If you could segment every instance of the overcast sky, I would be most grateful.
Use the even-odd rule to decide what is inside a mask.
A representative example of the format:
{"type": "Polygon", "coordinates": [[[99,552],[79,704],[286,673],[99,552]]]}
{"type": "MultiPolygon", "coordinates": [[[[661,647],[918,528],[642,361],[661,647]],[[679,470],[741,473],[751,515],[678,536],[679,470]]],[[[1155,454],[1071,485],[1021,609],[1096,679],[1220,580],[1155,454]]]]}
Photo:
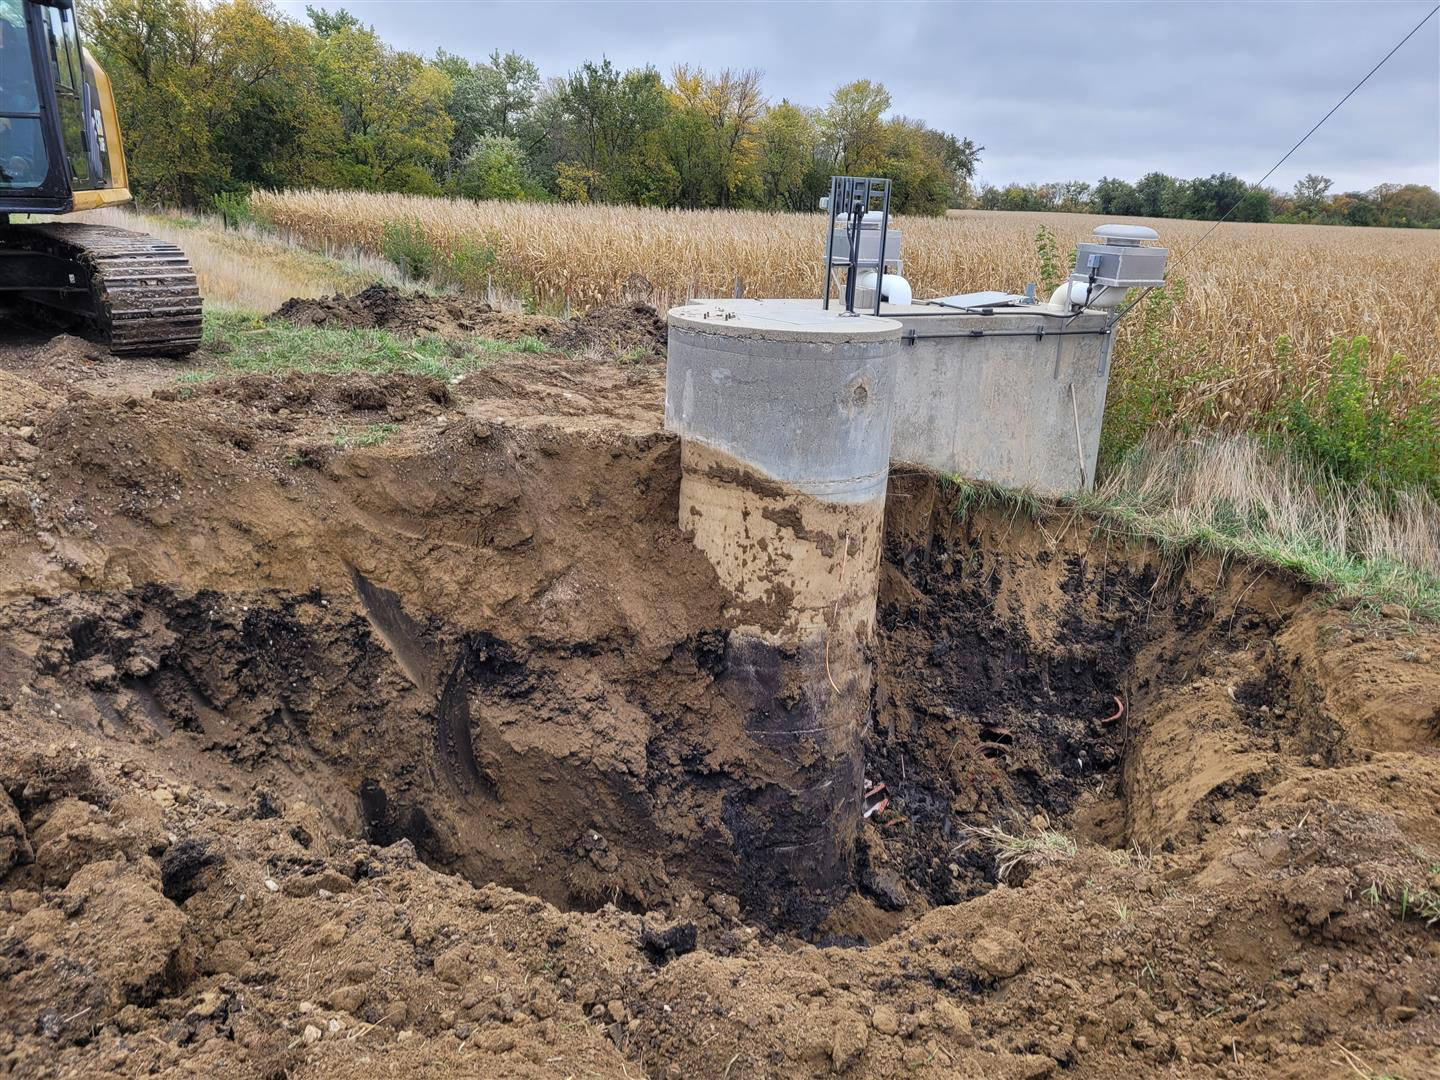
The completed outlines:
{"type": "MultiPolygon", "coordinates": [[[[1418,21],[1435,1],[1228,3],[1166,2],[963,3],[873,2],[467,2],[463,0],[350,0],[345,6],[396,46],[431,54],[438,46],[477,59],[497,48],[530,56],[548,78],[605,55],[622,68],[653,63],[664,74],[676,63],[759,68],[768,97],[822,105],[836,85],[859,77],[882,81],[890,89],[896,111],[983,144],[980,179],[996,184],[1118,176],[1132,181],[1153,168],[1185,177],[1228,171],[1254,182],[1418,21]]],[[[1334,178],[1337,190],[1367,188],[1381,182],[1418,182],[1440,187],[1440,15],[1428,22],[1268,183],[1286,191],[1307,171],[1334,178]]],[[[282,5],[303,19],[304,3],[282,5]]]]}

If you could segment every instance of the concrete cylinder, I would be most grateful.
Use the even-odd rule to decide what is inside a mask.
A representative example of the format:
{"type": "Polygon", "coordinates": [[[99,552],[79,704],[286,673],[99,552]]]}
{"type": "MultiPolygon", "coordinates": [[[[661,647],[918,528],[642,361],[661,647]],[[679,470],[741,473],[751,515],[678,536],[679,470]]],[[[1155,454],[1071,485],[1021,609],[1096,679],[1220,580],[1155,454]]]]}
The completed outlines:
{"type": "Polygon", "coordinates": [[[742,711],[756,780],[727,799],[726,819],[741,866],[747,907],[795,925],[817,922],[850,881],[854,838],[860,817],[861,737],[870,712],[870,643],[873,636],[900,325],[894,321],[762,300],[697,302],[670,310],[665,421],[683,440],[679,525],[706,555],[733,599],[733,621],[722,685],[742,711]]]}

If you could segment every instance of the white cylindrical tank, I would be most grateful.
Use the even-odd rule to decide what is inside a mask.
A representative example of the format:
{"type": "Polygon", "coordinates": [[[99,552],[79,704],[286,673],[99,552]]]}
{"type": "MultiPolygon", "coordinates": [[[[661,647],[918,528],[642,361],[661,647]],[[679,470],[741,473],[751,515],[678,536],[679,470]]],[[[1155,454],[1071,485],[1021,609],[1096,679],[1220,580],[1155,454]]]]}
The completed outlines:
{"type": "Polygon", "coordinates": [[[837,600],[847,629],[868,635],[874,616],[873,584],[879,557],[879,529],[888,475],[896,356],[900,346],[900,323],[777,300],[698,301],[670,310],[665,424],[680,435],[684,462],[679,524],[711,559],[721,579],[744,605],[762,604],[779,592],[786,603],[746,627],[752,633],[789,638],[821,632],[835,622],[837,600]],[[843,558],[837,546],[843,537],[853,550],[843,558]]]}

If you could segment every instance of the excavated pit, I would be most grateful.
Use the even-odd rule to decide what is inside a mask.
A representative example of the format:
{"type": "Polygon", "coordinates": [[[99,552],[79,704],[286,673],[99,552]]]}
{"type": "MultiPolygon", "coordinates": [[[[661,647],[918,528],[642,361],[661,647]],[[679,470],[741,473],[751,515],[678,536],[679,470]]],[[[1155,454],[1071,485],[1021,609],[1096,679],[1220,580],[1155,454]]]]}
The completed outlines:
{"type": "Polygon", "coordinates": [[[967,506],[934,477],[893,473],[889,485],[862,765],[875,813],[858,823],[850,887],[819,898],[794,891],[767,846],[794,759],[758,747],[734,687],[734,598],[677,523],[681,450],[660,428],[660,370],[556,354],[513,356],[453,384],[411,376],[248,376],[177,387],[172,367],[93,358],[91,348],[63,339],[0,351],[0,1072],[28,1076],[222,1075],[332,1079],[369,1071],[432,1076],[903,1076],[1330,1075],[1345,1050],[1390,1075],[1425,1075],[1440,1046],[1440,944],[1417,904],[1440,887],[1440,640],[1432,629],[1333,610],[1277,571],[1199,557],[1179,562],[1058,509],[1034,521],[997,506],[967,506]]]}
{"type": "MultiPolygon", "coordinates": [[[[745,727],[752,710],[737,687],[723,589],[675,526],[679,448],[669,437],[586,439],[543,429],[503,432],[465,422],[404,453],[314,453],[280,501],[210,464],[218,490],[232,489],[240,504],[199,510],[186,554],[161,553],[148,583],[57,590],[6,605],[9,670],[73,725],[128,748],[257,815],[297,801],[313,806],[337,832],[384,846],[408,839],[426,863],[478,883],[496,881],[570,909],[666,909],[688,893],[735,895],[748,919],[767,928],[840,945],[877,941],[931,907],[975,897],[996,885],[996,859],[969,831],[987,824],[1022,833],[1040,821],[1120,847],[1158,836],[1153,806],[1134,806],[1133,725],[1222,654],[1239,654],[1278,631],[1304,591],[1280,582],[1261,591],[1276,613],[1228,611],[1142,548],[1053,546],[1038,527],[991,510],[964,515],[933,477],[894,476],[889,496],[863,776],[889,804],[861,825],[848,886],[809,894],[772,836],[789,798],[768,776],[787,776],[806,746],[757,741],[745,727]]],[[[154,479],[190,471],[208,449],[171,443],[159,426],[135,428],[101,454],[86,438],[109,406],[91,402],[65,409],[51,430],[58,485],[81,483],[70,517],[110,498],[129,527],[174,530],[179,516],[154,479]]],[[[1235,691],[1237,709],[1268,701],[1263,735],[1290,739],[1305,715],[1284,680],[1264,671],[1235,691]]],[[[1324,737],[1307,729],[1300,750],[1326,752],[1324,737]]],[[[244,458],[231,427],[212,429],[244,458]]],[[[248,381],[233,397],[264,397],[248,381]]]]}

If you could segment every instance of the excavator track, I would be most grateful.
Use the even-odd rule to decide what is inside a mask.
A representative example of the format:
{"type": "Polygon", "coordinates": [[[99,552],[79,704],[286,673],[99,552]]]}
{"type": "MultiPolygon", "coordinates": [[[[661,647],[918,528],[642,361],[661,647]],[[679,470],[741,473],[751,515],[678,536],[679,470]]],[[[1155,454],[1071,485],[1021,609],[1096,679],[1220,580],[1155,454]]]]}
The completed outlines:
{"type": "Polygon", "coordinates": [[[112,353],[122,355],[185,355],[201,344],[202,302],[195,273],[182,249],[144,234],[113,227],[74,223],[20,226],[27,246],[43,249],[74,264],[80,271],[76,283],[88,280],[90,303],[84,313],[95,335],[112,353]]]}

